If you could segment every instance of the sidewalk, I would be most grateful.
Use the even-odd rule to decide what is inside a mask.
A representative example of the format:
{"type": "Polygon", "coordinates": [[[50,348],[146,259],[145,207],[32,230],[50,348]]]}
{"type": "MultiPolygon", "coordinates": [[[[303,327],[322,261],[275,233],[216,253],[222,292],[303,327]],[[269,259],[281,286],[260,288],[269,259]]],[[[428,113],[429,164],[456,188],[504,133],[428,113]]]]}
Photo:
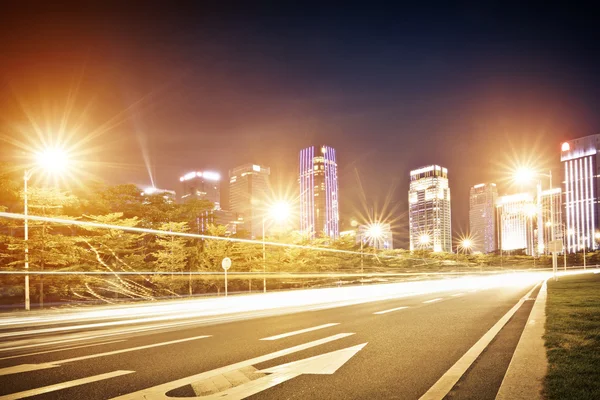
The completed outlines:
{"type": "Polygon", "coordinates": [[[545,281],[538,294],[531,312],[501,386],[496,397],[497,400],[527,400],[542,399],[543,382],[547,372],[548,364],[543,336],[545,334],[547,286],[545,281]]]}

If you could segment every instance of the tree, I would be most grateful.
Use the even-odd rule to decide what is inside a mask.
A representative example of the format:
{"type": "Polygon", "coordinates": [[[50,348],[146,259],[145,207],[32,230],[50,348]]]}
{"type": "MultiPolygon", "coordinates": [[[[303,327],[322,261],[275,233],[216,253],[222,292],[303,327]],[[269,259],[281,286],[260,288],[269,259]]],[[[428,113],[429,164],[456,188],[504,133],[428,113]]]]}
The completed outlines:
{"type": "MultiPolygon", "coordinates": [[[[35,271],[43,271],[47,269],[61,269],[77,262],[79,253],[77,248],[73,246],[74,242],[71,229],[63,225],[54,224],[50,222],[29,220],[29,224],[27,244],[22,238],[11,237],[8,249],[18,256],[9,264],[16,265],[22,265],[26,244],[28,251],[29,268],[35,271]]],[[[63,207],[77,201],[73,196],[54,187],[31,187],[28,191],[28,206],[31,215],[69,219],[62,214],[63,207]]],[[[44,305],[44,289],[45,277],[41,273],[37,279],[39,285],[38,296],[40,307],[44,305]]],[[[61,285],[56,278],[50,280],[50,291],[59,294],[61,285]]]]}
{"type": "MultiPolygon", "coordinates": [[[[157,250],[152,255],[155,259],[156,270],[170,272],[185,271],[189,257],[188,239],[180,236],[166,235],[157,235],[157,250]]],[[[169,222],[162,224],[158,229],[169,232],[187,232],[189,229],[186,222],[169,222]]],[[[173,278],[172,274],[170,285],[172,290],[174,289],[173,278]]],[[[189,290],[191,293],[191,281],[189,284],[189,290]]]]}

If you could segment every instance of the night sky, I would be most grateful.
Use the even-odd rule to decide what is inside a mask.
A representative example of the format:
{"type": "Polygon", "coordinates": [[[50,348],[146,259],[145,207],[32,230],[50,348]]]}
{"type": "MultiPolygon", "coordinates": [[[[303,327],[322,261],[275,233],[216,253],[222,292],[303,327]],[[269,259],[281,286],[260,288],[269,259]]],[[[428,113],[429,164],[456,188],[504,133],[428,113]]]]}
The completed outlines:
{"type": "Polygon", "coordinates": [[[342,227],[347,227],[350,218],[364,213],[365,205],[393,218],[400,245],[406,245],[408,171],[434,162],[448,168],[452,196],[453,230],[456,235],[468,231],[468,192],[471,185],[491,181],[499,183],[501,195],[516,190],[507,183],[511,167],[527,162],[560,175],[559,149],[561,140],[598,133],[600,125],[600,58],[594,9],[553,9],[543,4],[506,8],[504,1],[495,5],[465,4],[458,6],[383,9],[378,7],[326,6],[301,2],[297,5],[216,2],[163,2],[171,8],[154,6],[149,2],[127,2],[127,8],[86,5],[47,6],[42,2],[4,2],[0,22],[0,101],[1,159],[17,163],[15,141],[35,137],[32,120],[52,138],[65,120],[64,134],[89,164],[87,171],[109,182],[149,185],[152,178],[157,187],[180,190],[178,177],[190,170],[216,169],[226,176],[229,168],[249,161],[271,166],[275,190],[296,189],[297,151],[311,144],[328,144],[338,149],[342,227]],[[391,202],[384,213],[386,198],[391,202]]]}

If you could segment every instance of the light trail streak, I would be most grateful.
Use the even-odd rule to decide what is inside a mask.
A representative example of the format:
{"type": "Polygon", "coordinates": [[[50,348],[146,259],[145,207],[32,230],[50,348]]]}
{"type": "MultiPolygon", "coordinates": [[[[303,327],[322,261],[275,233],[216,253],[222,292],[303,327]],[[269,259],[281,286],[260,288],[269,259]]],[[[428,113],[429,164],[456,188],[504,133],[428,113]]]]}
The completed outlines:
{"type": "Polygon", "coordinates": [[[244,243],[256,245],[264,245],[278,247],[283,247],[337,253],[370,256],[372,257],[408,259],[417,260],[418,258],[401,257],[392,255],[362,253],[357,251],[327,248],[313,246],[274,242],[239,238],[214,236],[190,233],[158,230],[146,228],[122,226],[86,221],[64,219],[31,215],[26,216],[22,214],[4,212],[0,212],[0,218],[37,221],[94,228],[99,228],[126,231],[138,233],[152,234],[183,237],[190,238],[216,240],[244,243]]]}
{"type": "Polygon", "coordinates": [[[116,328],[131,324],[170,324],[177,320],[187,320],[197,324],[202,324],[210,321],[219,316],[243,319],[319,309],[324,309],[385,300],[450,291],[466,291],[474,289],[510,287],[520,287],[535,283],[551,276],[550,272],[543,273],[511,273],[502,275],[418,281],[362,286],[349,286],[337,288],[325,288],[261,294],[161,302],[132,305],[113,306],[79,311],[66,314],[50,314],[44,316],[44,321],[40,322],[37,317],[20,316],[0,319],[0,325],[18,325],[22,327],[41,325],[61,324],[63,326],[47,327],[18,331],[12,330],[0,333],[1,340],[41,334],[57,334],[86,329],[116,328]]]}
{"type": "MultiPolygon", "coordinates": [[[[489,275],[507,273],[507,270],[496,270],[492,271],[472,271],[466,272],[452,271],[410,272],[387,272],[343,273],[301,272],[290,273],[272,272],[229,272],[227,276],[232,277],[238,276],[247,278],[252,277],[261,278],[265,276],[273,279],[280,278],[339,278],[344,277],[348,278],[369,277],[441,276],[489,275]]],[[[191,275],[210,276],[222,276],[224,272],[216,271],[211,272],[199,271],[195,272],[175,271],[171,272],[167,271],[61,271],[32,271],[0,271],[0,275],[98,275],[126,275],[130,276],[147,275],[164,275],[187,276],[191,275]]],[[[537,268],[533,269],[515,270],[511,269],[510,272],[538,272],[551,271],[553,268],[537,268]]]]}

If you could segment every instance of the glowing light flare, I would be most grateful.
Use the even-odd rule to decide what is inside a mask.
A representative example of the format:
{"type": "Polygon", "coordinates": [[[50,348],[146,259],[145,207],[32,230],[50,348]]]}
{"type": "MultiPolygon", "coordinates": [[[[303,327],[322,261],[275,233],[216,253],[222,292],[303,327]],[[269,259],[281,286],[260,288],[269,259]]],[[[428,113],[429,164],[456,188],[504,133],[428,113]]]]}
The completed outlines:
{"type": "Polygon", "coordinates": [[[43,150],[35,154],[36,162],[37,166],[41,168],[46,172],[54,174],[58,174],[62,173],[66,170],[69,163],[69,157],[67,152],[63,148],[59,147],[51,147],[43,150]]]}
{"type": "Polygon", "coordinates": [[[536,173],[532,168],[526,167],[518,167],[514,174],[514,180],[519,183],[526,183],[530,182],[534,179],[537,174],[536,173]]]}
{"type": "Polygon", "coordinates": [[[535,204],[531,203],[525,205],[523,211],[525,215],[529,217],[533,217],[536,216],[537,212],[537,208],[535,204]]]}
{"type": "Polygon", "coordinates": [[[423,234],[419,236],[419,244],[423,245],[427,245],[430,244],[431,240],[431,238],[429,234],[423,234]]]}
{"type": "Polygon", "coordinates": [[[289,219],[291,215],[291,211],[292,207],[288,202],[283,201],[279,201],[272,205],[269,210],[269,217],[278,222],[283,222],[289,219]]]}
{"type": "Polygon", "coordinates": [[[205,171],[203,174],[203,177],[207,180],[219,181],[220,179],[220,174],[216,172],[209,171],[205,171]]]}
{"type": "Polygon", "coordinates": [[[384,234],[384,228],[382,223],[377,222],[368,225],[365,233],[367,238],[377,240],[383,238],[384,234]]]}
{"type": "Polygon", "coordinates": [[[561,147],[561,151],[565,152],[566,151],[570,151],[570,144],[567,142],[563,142],[565,143],[562,143],[561,147]]]}

